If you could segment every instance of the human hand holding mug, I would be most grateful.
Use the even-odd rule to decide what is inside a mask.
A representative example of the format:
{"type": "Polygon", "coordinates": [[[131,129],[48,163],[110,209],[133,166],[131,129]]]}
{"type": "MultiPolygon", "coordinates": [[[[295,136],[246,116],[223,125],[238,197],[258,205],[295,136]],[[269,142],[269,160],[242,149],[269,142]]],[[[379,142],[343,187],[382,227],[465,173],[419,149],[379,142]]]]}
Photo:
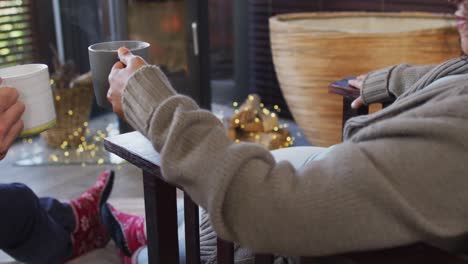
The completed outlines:
{"type": "Polygon", "coordinates": [[[0,160],[4,159],[9,149],[15,140],[20,134],[23,129],[24,124],[21,118],[25,110],[25,105],[19,99],[19,94],[17,90],[13,88],[7,87],[1,87],[0,90],[0,160]]]}
{"type": "Polygon", "coordinates": [[[24,137],[38,134],[52,127],[56,124],[56,115],[48,68],[45,64],[24,64],[0,69],[1,87],[5,93],[13,93],[18,95],[18,100],[25,104],[25,109],[21,116],[21,119],[24,125],[20,135],[24,137]],[[11,92],[11,87],[14,87],[15,92],[11,92]]]}
{"type": "Polygon", "coordinates": [[[110,108],[111,106],[106,98],[110,85],[108,81],[108,77],[112,67],[115,63],[119,61],[117,50],[121,47],[125,47],[132,51],[132,54],[138,55],[145,59],[148,59],[150,44],[142,41],[137,41],[127,40],[125,41],[115,41],[99,43],[91,45],[88,49],[93,82],[93,87],[98,105],[105,108],[110,108]]]}
{"type": "Polygon", "coordinates": [[[142,57],[134,55],[129,49],[125,48],[119,48],[118,51],[119,62],[115,63],[109,75],[109,81],[110,87],[107,94],[107,98],[111,104],[114,112],[120,117],[125,120],[123,112],[122,103],[122,95],[126,84],[132,75],[143,66],[148,65],[146,61],[142,57]]]}

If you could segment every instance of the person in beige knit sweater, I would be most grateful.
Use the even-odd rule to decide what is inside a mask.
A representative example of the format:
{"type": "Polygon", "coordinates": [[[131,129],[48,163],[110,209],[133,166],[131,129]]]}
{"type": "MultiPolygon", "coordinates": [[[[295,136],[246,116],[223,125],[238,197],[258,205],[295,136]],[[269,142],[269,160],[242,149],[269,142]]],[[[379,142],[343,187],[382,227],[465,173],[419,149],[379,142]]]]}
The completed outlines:
{"type": "MultiPolygon", "coordinates": [[[[158,67],[149,65],[125,49],[119,49],[120,62],[115,65],[109,77],[111,85],[108,96],[115,112],[148,138],[161,155],[163,175],[167,181],[183,187],[197,204],[209,213],[211,225],[220,237],[255,251],[291,255],[321,256],[346,252],[379,249],[409,244],[421,241],[453,251],[468,249],[468,213],[468,59],[466,55],[434,66],[413,66],[402,64],[371,72],[352,84],[361,89],[361,96],[352,106],[393,100],[393,104],[379,112],[350,119],[344,128],[344,142],[326,149],[310,148],[292,148],[271,152],[258,145],[250,143],[234,143],[227,137],[222,123],[210,112],[200,109],[192,99],[176,93],[158,67]]],[[[468,54],[468,30],[466,1],[454,1],[458,8],[456,15],[463,51],[468,54]]]]}

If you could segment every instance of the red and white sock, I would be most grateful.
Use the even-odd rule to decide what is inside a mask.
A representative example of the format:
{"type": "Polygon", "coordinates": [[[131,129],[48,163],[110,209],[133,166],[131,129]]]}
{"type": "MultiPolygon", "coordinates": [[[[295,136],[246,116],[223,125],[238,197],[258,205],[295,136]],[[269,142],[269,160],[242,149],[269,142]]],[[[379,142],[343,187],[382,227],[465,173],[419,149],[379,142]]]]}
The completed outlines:
{"type": "Polygon", "coordinates": [[[76,226],[72,236],[73,251],[71,259],[79,256],[98,248],[104,247],[110,239],[109,233],[102,223],[100,215],[100,209],[102,204],[106,202],[111,192],[114,178],[114,172],[111,170],[105,170],[98,178],[94,186],[89,189],[79,197],[70,201],[75,217],[76,226]]]}
{"type": "Polygon", "coordinates": [[[145,228],[145,220],[143,216],[138,216],[124,213],[117,210],[110,204],[106,204],[101,209],[101,213],[102,221],[116,244],[120,249],[124,255],[130,257],[141,247],[146,245],[147,243],[145,228]]]}

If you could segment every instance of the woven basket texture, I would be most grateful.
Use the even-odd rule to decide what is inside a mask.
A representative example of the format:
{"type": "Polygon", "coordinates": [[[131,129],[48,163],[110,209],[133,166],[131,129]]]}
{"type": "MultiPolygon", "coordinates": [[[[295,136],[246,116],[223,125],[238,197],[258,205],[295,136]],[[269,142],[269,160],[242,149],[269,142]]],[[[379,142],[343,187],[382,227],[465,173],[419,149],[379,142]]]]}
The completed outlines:
{"type": "Polygon", "coordinates": [[[91,109],[93,96],[93,92],[91,83],[86,85],[81,85],[68,89],[56,89],[53,91],[54,97],[54,101],[57,117],[57,122],[56,126],[40,134],[50,147],[57,148],[61,146],[66,141],[68,146],[75,147],[82,143],[85,136],[86,128],[84,123],[88,121],[91,109]]]}
{"type": "Polygon", "coordinates": [[[452,15],[425,13],[382,13],[360,12],[344,12],[342,13],[300,13],[281,15],[270,18],[270,28],[271,46],[275,68],[281,89],[294,118],[310,142],[317,146],[329,146],[340,142],[342,129],[342,97],[330,94],[327,88],[330,83],[345,77],[364,74],[373,70],[400,63],[418,64],[436,64],[461,55],[458,33],[453,25],[452,15]]]}

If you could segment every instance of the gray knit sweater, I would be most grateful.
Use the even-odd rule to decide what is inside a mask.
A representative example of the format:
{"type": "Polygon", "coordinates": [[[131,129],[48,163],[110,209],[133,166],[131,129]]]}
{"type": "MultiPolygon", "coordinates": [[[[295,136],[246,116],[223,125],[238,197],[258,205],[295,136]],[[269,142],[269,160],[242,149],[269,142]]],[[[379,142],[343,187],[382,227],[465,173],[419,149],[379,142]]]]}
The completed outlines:
{"type": "Polygon", "coordinates": [[[221,238],[236,242],[257,252],[273,252],[289,255],[323,255],[362,250],[378,249],[422,241],[448,246],[453,249],[457,247],[468,248],[468,243],[463,243],[468,227],[468,93],[467,78],[442,85],[430,85],[436,80],[446,76],[468,73],[468,65],[462,57],[434,67],[413,67],[401,65],[371,73],[366,80],[363,95],[367,102],[397,99],[391,106],[375,114],[351,119],[345,128],[345,141],[331,149],[320,161],[313,161],[297,171],[287,162],[276,163],[271,154],[260,145],[245,143],[234,143],[227,137],[222,123],[210,112],[201,110],[191,98],[176,94],[165,77],[156,66],[147,66],[137,71],[127,84],[123,98],[125,116],[130,123],[153,142],[155,149],[161,153],[163,175],[170,182],[183,186],[193,199],[209,212],[212,224],[221,238]]]}

